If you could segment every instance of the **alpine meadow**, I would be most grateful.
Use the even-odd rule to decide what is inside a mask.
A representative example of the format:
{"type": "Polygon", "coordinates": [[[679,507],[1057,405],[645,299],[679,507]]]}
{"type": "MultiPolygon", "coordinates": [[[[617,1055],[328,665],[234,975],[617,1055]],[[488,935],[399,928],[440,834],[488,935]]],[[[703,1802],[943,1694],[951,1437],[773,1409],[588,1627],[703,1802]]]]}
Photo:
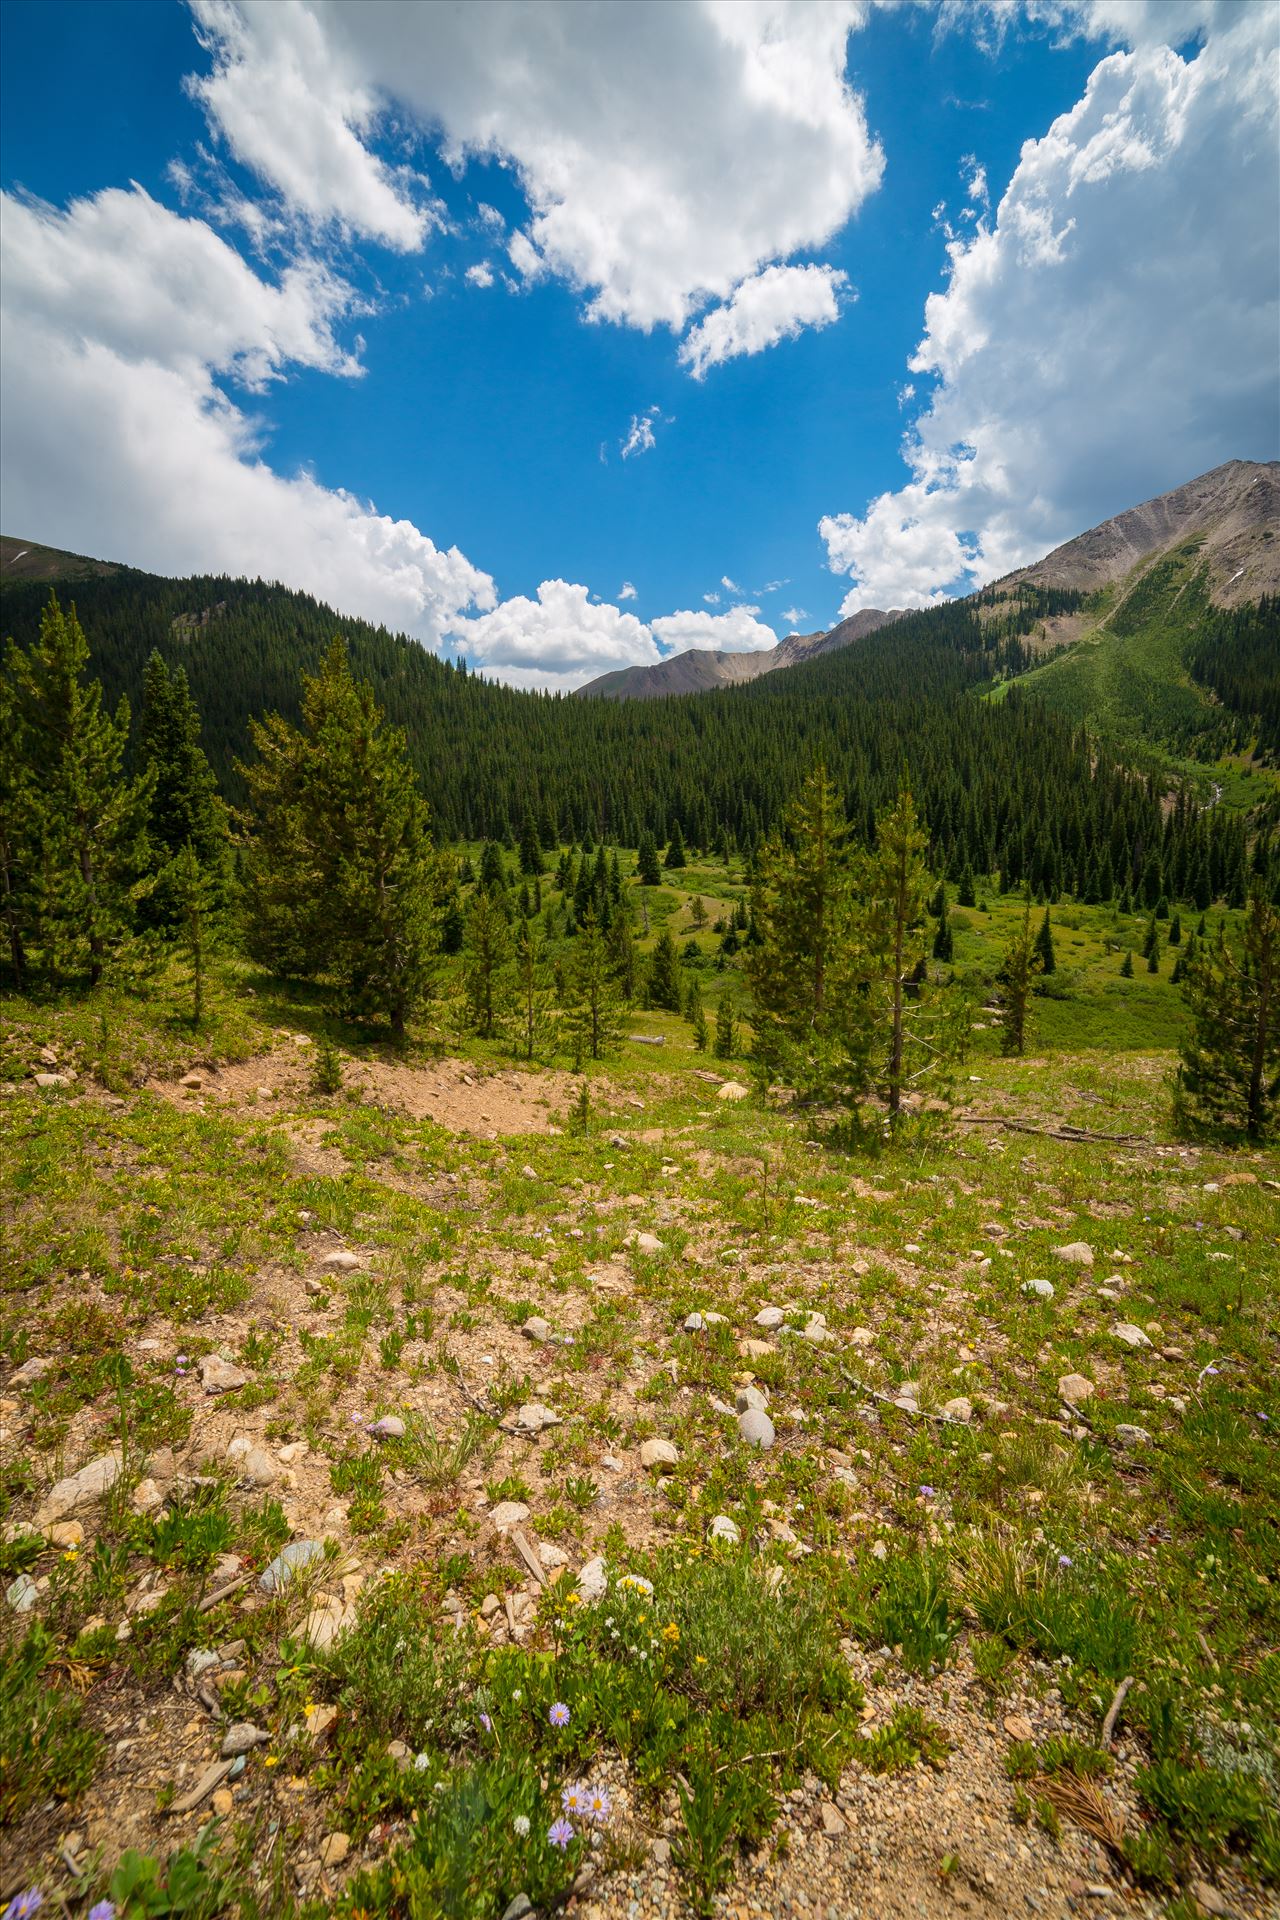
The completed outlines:
{"type": "Polygon", "coordinates": [[[651,0],[494,0],[390,6],[379,0],[6,0],[0,244],[0,1920],[1006,1920],[1270,1920],[1280,1909],[1280,0],[651,0]]]}

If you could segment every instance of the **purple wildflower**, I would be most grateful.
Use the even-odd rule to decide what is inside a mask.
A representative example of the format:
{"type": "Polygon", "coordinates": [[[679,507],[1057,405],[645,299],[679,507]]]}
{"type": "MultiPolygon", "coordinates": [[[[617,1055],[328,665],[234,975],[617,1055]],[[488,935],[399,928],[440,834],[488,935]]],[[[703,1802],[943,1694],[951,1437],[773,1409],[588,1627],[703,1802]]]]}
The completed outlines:
{"type": "Polygon", "coordinates": [[[922,1484],[919,1488],[920,1495],[927,1499],[935,1497],[937,1491],[932,1485],[922,1484]]]}
{"type": "Polygon", "coordinates": [[[566,1703],[556,1702],[551,1707],[549,1713],[549,1723],[555,1727],[563,1727],[569,1724],[570,1712],[566,1703]]]}
{"type": "Polygon", "coordinates": [[[482,1727],[485,1732],[490,1732],[492,1729],[492,1723],[491,1718],[486,1712],[481,1712],[479,1716],[479,1720],[482,1727]]]}
{"type": "Polygon", "coordinates": [[[104,1899],[93,1906],[89,1911],[87,1920],[115,1920],[115,1909],[113,1903],[109,1900],[104,1899]]]}
{"type": "Polygon", "coordinates": [[[1060,1569],[1067,1569],[1073,1566],[1073,1561],[1071,1556],[1061,1552],[1058,1556],[1057,1563],[1060,1569]]]}
{"type": "Polygon", "coordinates": [[[611,1812],[611,1800],[607,1791],[602,1785],[586,1789],[586,1797],[585,1818],[594,1825],[600,1826],[606,1823],[611,1812]]]}
{"type": "Polygon", "coordinates": [[[562,1850],[566,1849],[574,1838],[574,1829],[566,1818],[560,1817],[551,1826],[548,1831],[548,1839],[552,1845],[562,1850]]]}
{"type": "Polygon", "coordinates": [[[35,1915],[43,1904],[43,1894],[38,1888],[32,1887],[15,1896],[6,1908],[0,1920],[28,1920],[28,1916],[35,1915]]]}

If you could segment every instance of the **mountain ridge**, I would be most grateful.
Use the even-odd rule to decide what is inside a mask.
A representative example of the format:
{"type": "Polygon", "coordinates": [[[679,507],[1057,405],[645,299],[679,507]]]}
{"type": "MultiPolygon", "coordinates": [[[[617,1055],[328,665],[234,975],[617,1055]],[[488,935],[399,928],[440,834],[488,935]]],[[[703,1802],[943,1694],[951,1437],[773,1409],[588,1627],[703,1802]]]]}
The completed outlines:
{"type": "Polygon", "coordinates": [[[650,666],[639,666],[611,671],[575,690],[576,697],[615,699],[670,697],[750,682],[769,672],[785,669],[850,644],[902,617],[903,609],[864,609],[830,629],[806,634],[790,633],[773,648],[754,652],[729,652],[691,648],[650,666]]]}

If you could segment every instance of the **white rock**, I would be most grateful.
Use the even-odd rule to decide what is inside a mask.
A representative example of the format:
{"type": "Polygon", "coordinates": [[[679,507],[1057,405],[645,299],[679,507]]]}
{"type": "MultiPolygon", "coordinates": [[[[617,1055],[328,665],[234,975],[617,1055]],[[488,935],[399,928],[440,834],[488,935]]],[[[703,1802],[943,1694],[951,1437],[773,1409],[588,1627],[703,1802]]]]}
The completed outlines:
{"type": "Polygon", "coordinates": [[[958,1396],[944,1403],[941,1410],[944,1419],[950,1423],[969,1424],[972,1419],[973,1410],[971,1401],[966,1396],[958,1396]]]}
{"type": "Polygon", "coordinates": [[[1087,1243],[1076,1241],[1052,1249],[1055,1256],[1067,1263],[1090,1267],[1094,1264],[1093,1248],[1087,1243]]]}
{"type": "Polygon", "coordinates": [[[874,1343],[876,1336],[872,1329],[862,1326],[855,1326],[849,1336],[850,1344],[859,1347],[865,1347],[874,1343]]]}
{"type": "Polygon", "coordinates": [[[701,1312],[693,1311],[683,1321],[683,1330],[687,1332],[699,1332],[705,1330],[706,1320],[701,1312]]]}
{"type": "Polygon", "coordinates": [[[1076,1407],[1082,1404],[1093,1395],[1095,1388],[1091,1380],[1077,1373],[1073,1373],[1059,1378],[1058,1385],[1059,1398],[1069,1406],[1076,1407]]]}
{"type": "Polygon", "coordinates": [[[1119,1322],[1113,1328],[1113,1336],[1131,1349],[1149,1348],[1152,1343],[1144,1331],[1132,1323],[1119,1322]]]}
{"type": "Polygon", "coordinates": [[[71,1076],[65,1073],[51,1072],[40,1072],[33,1075],[34,1082],[37,1087],[44,1089],[65,1089],[71,1085],[71,1076]]]}
{"type": "Polygon", "coordinates": [[[784,1324],[786,1316],[782,1308],[775,1306],[767,1306],[759,1311],[755,1317],[754,1324],[766,1330],[775,1330],[784,1324]]]}
{"type": "Polygon", "coordinates": [[[633,1244],[636,1251],[642,1255],[651,1256],[661,1253],[664,1249],[664,1243],[656,1236],[647,1232],[641,1232],[636,1234],[633,1244]]]}
{"type": "Polygon", "coordinates": [[[1116,1427],[1116,1437],[1122,1444],[1131,1448],[1151,1444],[1151,1435],[1144,1427],[1123,1423],[1116,1427]]]}
{"type": "Polygon", "coordinates": [[[722,1084],[717,1091],[717,1099],[724,1101],[737,1102],[749,1097],[749,1088],[731,1080],[722,1084]]]}
{"type": "Polygon", "coordinates": [[[600,1555],[584,1564],[577,1577],[576,1588],[583,1602],[587,1604],[593,1604],[603,1597],[608,1585],[606,1562],[600,1555]]]}
{"type": "Polygon", "coordinates": [[[755,1408],[749,1408],[738,1416],[738,1428],[740,1437],[747,1445],[764,1450],[772,1448],[776,1437],[773,1424],[767,1413],[755,1408]]]}
{"type": "Polygon", "coordinates": [[[522,1335],[536,1343],[545,1344],[551,1340],[552,1330],[546,1319],[536,1314],[528,1318],[521,1328],[522,1335]]]}
{"type": "Polygon", "coordinates": [[[713,1519],[709,1528],[709,1539],[719,1540],[732,1545],[739,1544],[741,1536],[739,1528],[730,1516],[719,1514],[713,1519]]]}
{"type": "Polygon", "coordinates": [[[670,1441],[659,1438],[652,1438],[642,1443],[640,1450],[641,1465],[647,1469],[667,1467],[673,1467],[678,1464],[679,1456],[677,1448],[670,1441]]]}
{"type": "Polygon", "coordinates": [[[538,1557],[544,1567],[551,1569],[568,1565],[568,1554],[557,1545],[550,1543],[543,1543],[538,1546],[538,1557]]]}
{"type": "Polygon", "coordinates": [[[535,1402],[522,1405],[518,1410],[516,1417],[516,1427],[519,1432],[535,1435],[560,1424],[560,1416],[544,1404],[535,1402]]]}
{"type": "Polygon", "coordinates": [[[811,1320],[802,1330],[801,1337],[809,1343],[815,1345],[822,1345],[832,1343],[835,1337],[825,1324],[811,1320]]]}
{"type": "Polygon", "coordinates": [[[335,1596],[314,1605],[308,1612],[302,1624],[302,1637],[318,1651],[326,1651],[355,1624],[356,1615],[353,1608],[338,1601],[335,1596]]]}
{"type": "Polygon", "coordinates": [[[755,1409],[761,1412],[767,1411],[767,1399],[762,1390],[750,1385],[735,1390],[735,1412],[740,1414],[750,1409],[755,1409]]]}
{"type": "Polygon", "coordinates": [[[266,1593],[275,1593],[287,1585],[298,1570],[306,1567],[323,1558],[324,1548],[320,1541],[303,1539],[287,1543],[269,1564],[258,1579],[259,1588],[266,1593]]]}
{"type": "Polygon", "coordinates": [[[361,1256],[347,1249],[338,1249],[325,1256],[320,1263],[322,1271],[345,1272],[359,1270],[363,1264],[361,1256]]]}
{"type": "Polygon", "coordinates": [[[288,1444],[280,1449],[277,1457],[285,1466],[291,1466],[306,1457],[310,1451],[309,1444],[303,1440],[288,1444]]]}
{"type": "Polygon", "coordinates": [[[203,1356],[200,1362],[200,1373],[202,1386],[207,1394],[233,1391],[247,1385],[249,1375],[217,1354],[203,1356]]]}
{"type": "Polygon", "coordinates": [[[1055,1297],[1055,1289],[1051,1282],[1041,1279],[1031,1279],[1023,1282],[1020,1290],[1024,1295],[1033,1296],[1048,1300],[1055,1297]]]}
{"type": "Polygon", "coordinates": [[[521,1524],[529,1518],[530,1510],[526,1504],[518,1501],[503,1501],[494,1507],[489,1516],[498,1531],[504,1531],[521,1524]]]}
{"type": "Polygon", "coordinates": [[[117,1450],[93,1459],[75,1474],[65,1477],[51,1488],[35,1518],[35,1526],[42,1532],[56,1522],[89,1510],[99,1505],[118,1479],[121,1471],[121,1455],[117,1450]]]}
{"type": "Polygon", "coordinates": [[[135,1489],[132,1496],[132,1506],[136,1512],[143,1514],[153,1511],[162,1505],[164,1497],[161,1490],[153,1478],[144,1478],[135,1489]]]}
{"type": "Polygon", "coordinates": [[[278,1465],[272,1455],[263,1447],[253,1446],[239,1461],[238,1476],[242,1481],[257,1487],[271,1486],[279,1477],[278,1465]]]}
{"type": "Polygon", "coordinates": [[[398,1416],[390,1414],[379,1417],[369,1429],[370,1436],[379,1441],[404,1439],[406,1431],[405,1422],[398,1416]]]}
{"type": "Polygon", "coordinates": [[[11,1375],[9,1387],[24,1387],[35,1383],[51,1370],[55,1363],[50,1357],[31,1357],[11,1375]]]}
{"type": "Polygon", "coordinates": [[[222,1758],[231,1758],[247,1753],[257,1746],[268,1743],[270,1737],[268,1733],[250,1723],[233,1723],[225,1732],[220,1750],[222,1758]]]}
{"type": "Polygon", "coordinates": [[[24,1614],[34,1608],[38,1595],[38,1589],[34,1580],[26,1572],[17,1576],[6,1590],[6,1602],[13,1611],[24,1614]]]}

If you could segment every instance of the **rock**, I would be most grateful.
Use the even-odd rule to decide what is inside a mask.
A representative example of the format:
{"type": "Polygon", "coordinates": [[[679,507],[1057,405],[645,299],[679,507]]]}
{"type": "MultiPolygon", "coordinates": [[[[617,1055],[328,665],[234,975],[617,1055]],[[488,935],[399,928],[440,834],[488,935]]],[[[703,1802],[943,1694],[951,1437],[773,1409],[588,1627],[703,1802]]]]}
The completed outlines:
{"type": "Polygon", "coordinates": [[[1005,1716],[1003,1723],[1006,1732],[1013,1741],[1030,1742],[1034,1740],[1034,1727],[1029,1718],[1021,1714],[1013,1713],[1005,1716]]]}
{"type": "Polygon", "coordinates": [[[597,1556],[583,1565],[576,1579],[576,1589],[584,1603],[592,1604],[602,1598],[607,1588],[607,1569],[603,1557],[597,1556]]]}
{"type": "Polygon", "coordinates": [[[518,1410],[516,1417],[516,1428],[518,1432],[536,1435],[547,1429],[561,1424],[560,1416],[544,1404],[535,1402],[522,1405],[518,1410]]]}
{"type": "Polygon", "coordinates": [[[233,1723],[224,1735],[220,1750],[221,1758],[233,1758],[250,1751],[257,1746],[268,1743],[270,1737],[268,1733],[250,1723],[233,1723]]]}
{"type": "Polygon", "coordinates": [[[305,1728],[313,1747],[319,1748],[327,1744],[338,1719],[338,1707],[326,1704],[308,1706],[305,1713],[305,1728]]]}
{"type": "Polygon", "coordinates": [[[1116,1427],[1116,1437],[1125,1447],[1137,1447],[1151,1444],[1151,1434],[1144,1428],[1138,1425],[1122,1423],[1116,1427]]]}
{"type": "Polygon", "coordinates": [[[1031,1279],[1023,1282],[1020,1290],[1024,1295],[1033,1296],[1048,1300],[1054,1298],[1055,1289],[1051,1282],[1041,1279],[1031,1279]]]}
{"type": "Polygon", "coordinates": [[[1113,1336],[1131,1349],[1149,1348],[1152,1342],[1144,1331],[1132,1323],[1120,1322],[1113,1327],[1113,1336]]]}
{"type": "Polygon", "coordinates": [[[1067,1263],[1090,1267],[1094,1264],[1093,1248],[1083,1241],[1075,1241],[1052,1249],[1054,1256],[1067,1263]]]}
{"type": "Polygon", "coordinates": [[[218,1653],[206,1648],[194,1648],[187,1654],[185,1665],[185,1670],[188,1682],[194,1686],[200,1679],[203,1674],[219,1666],[220,1662],[218,1653]]]}
{"type": "Polygon", "coordinates": [[[738,1388],[735,1394],[735,1412],[741,1414],[753,1408],[761,1412],[767,1411],[767,1400],[762,1390],[752,1385],[738,1388]]]}
{"type": "Polygon", "coordinates": [[[520,1892],[513,1898],[504,1911],[501,1920],[528,1920],[528,1916],[532,1915],[534,1911],[532,1904],[526,1893],[520,1892]]]}
{"type": "Polygon", "coordinates": [[[57,1523],[48,1529],[47,1536],[50,1545],[64,1549],[79,1548],[83,1543],[85,1536],[83,1525],[76,1521],[57,1523]]]}
{"type": "Polygon", "coordinates": [[[671,1846],[669,1841],[662,1837],[657,1837],[651,1842],[650,1855],[656,1866],[664,1867],[669,1864],[671,1856],[671,1846]]]}
{"type": "Polygon", "coordinates": [[[810,1344],[821,1345],[833,1342],[835,1337],[830,1330],[824,1323],[811,1319],[801,1331],[801,1337],[810,1344]]]}
{"type": "Polygon", "coordinates": [[[770,1342],[751,1338],[746,1338],[738,1342],[738,1351],[743,1358],[750,1359],[755,1359],[773,1356],[775,1351],[770,1342]]]}
{"type": "Polygon", "coordinates": [[[406,1431],[405,1422],[397,1415],[383,1415],[368,1430],[372,1438],[381,1441],[404,1439],[406,1431]]]}
{"type": "Polygon", "coordinates": [[[721,1514],[714,1517],[709,1528],[709,1539],[718,1540],[731,1545],[739,1544],[741,1536],[739,1528],[730,1516],[721,1514]]]}
{"type": "Polygon", "coordinates": [[[324,1555],[323,1544],[311,1538],[289,1542],[274,1558],[260,1576],[258,1583],[260,1590],[269,1594],[283,1590],[296,1572],[322,1559],[324,1555]]]}
{"type": "Polygon", "coordinates": [[[8,1384],[10,1388],[26,1387],[35,1383],[51,1370],[55,1363],[50,1357],[32,1357],[23,1363],[11,1376],[8,1384]]]}
{"type": "Polygon", "coordinates": [[[664,1243],[656,1236],[647,1232],[641,1232],[636,1235],[633,1243],[635,1250],[642,1255],[651,1256],[656,1255],[664,1251],[664,1243]]]}
{"type": "Polygon", "coordinates": [[[1226,1900],[1219,1890],[1202,1879],[1193,1879],[1190,1884],[1190,1891],[1198,1906],[1207,1914],[1217,1917],[1229,1916],[1231,1910],[1226,1900]]]}
{"type": "Polygon", "coordinates": [[[521,1328],[522,1335],[540,1345],[549,1342],[552,1336],[552,1329],[546,1319],[536,1314],[528,1318],[521,1328]]]}
{"type": "Polygon", "coordinates": [[[521,1524],[529,1518],[530,1508],[522,1502],[507,1500],[499,1503],[493,1508],[489,1517],[498,1531],[505,1531],[521,1524]]]}
{"type": "Polygon", "coordinates": [[[526,1163],[522,1169],[522,1177],[528,1180],[534,1180],[538,1177],[536,1169],[530,1164],[526,1163]]]}
{"type": "Polygon", "coordinates": [[[659,1438],[652,1438],[642,1443],[640,1450],[641,1465],[647,1469],[673,1467],[678,1464],[679,1456],[677,1448],[669,1441],[659,1438]]]}
{"type": "Polygon", "coordinates": [[[537,1550],[539,1559],[544,1567],[550,1570],[565,1567],[568,1563],[568,1554],[560,1547],[551,1543],[540,1543],[537,1550]]]}
{"type": "Polygon", "coordinates": [[[968,1425],[972,1421],[973,1410],[971,1401],[966,1396],[958,1396],[943,1404],[941,1412],[945,1421],[968,1425]]]}
{"type": "Polygon", "coordinates": [[[707,1323],[702,1313],[694,1311],[687,1316],[683,1323],[683,1330],[691,1333],[705,1330],[707,1323]]]}
{"type": "Polygon", "coordinates": [[[328,1835],[321,1844],[319,1855],[322,1866],[331,1869],[341,1865],[347,1857],[351,1844],[349,1835],[339,1831],[328,1835]]]}
{"type": "Polygon", "coordinates": [[[304,1281],[304,1290],[307,1297],[315,1299],[323,1297],[326,1291],[324,1284],[313,1276],[307,1276],[304,1281]]]}
{"type": "Polygon", "coordinates": [[[178,1084],[181,1088],[192,1091],[197,1091],[203,1089],[205,1082],[203,1074],[197,1071],[191,1071],[181,1077],[178,1084]]]}
{"type": "Polygon", "coordinates": [[[722,1084],[717,1091],[717,1099],[724,1101],[737,1102],[749,1097],[749,1089],[741,1084],[733,1081],[729,1081],[722,1084]]]}
{"type": "Polygon", "coordinates": [[[355,1624],[355,1610],[332,1596],[316,1604],[308,1611],[301,1628],[303,1638],[318,1651],[326,1651],[355,1624]]]}
{"type": "Polygon", "coordinates": [[[757,1313],[753,1323],[766,1330],[775,1330],[784,1324],[786,1316],[783,1310],[776,1306],[767,1306],[757,1313]]]}
{"type": "Polygon", "coordinates": [[[339,1249],[329,1253],[320,1261],[321,1271],[338,1272],[349,1272],[359,1270],[363,1264],[361,1256],[347,1249],[339,1249]]]}
{"type": "Polygon", "coordinates": [[[855,1326],[849,1336],[850,1344],[859,1347],[865,1347],[874,1343],[876,1336],[872,1329],[862,1326],[855,1326]]]}
{"type": "Polygon", "coordinates": [[[164,1496],[160,1488],[153,1478],[144,1478],[134,1490],[131,1503],[135,1511],[141,1514],[152,1512],[163,1504],[164,1496]]]}
{"type": "Polygon", "coordinates": [[[68,1089],[72,1083],[70,1076],[64,1073],[52,1072],[38,1072],[32,1076],[36,1086],[43,1089],[68,1089]]]}
{"type": "Polygon", "coordinates": [[[203,1357],[200,1362],[201,1383],[206,1393],[211,1395],[223,1392],[234,1391],[248,1384],[249,1375],[219,1355],[215,1354],[203,1357]]]}
{"type": "Polygon", "coordinates": [[[824,1800],[819,1808],[823,1831],[830,1836],[836,1836],[846,1831],[846,1822],[838,1807],[832,1801],[824,1800]]]}
{"type": "Polygon", "coordinates": [[[38,1597],[38,1589],[34,1580],[25,1572],[15,1578],[6,1591],[6,1603],[14,1612],[23,1613],[30,1611],[35,1605],[38,1597]]]}
{"type": "Polygon", "coordinates": [[[121,1471],[121,1455],[117,1450],[92,1460],[76,1473],[61,1480],[52,1487],[35,1517],[37,1530],[44,1531],[54,1523],[98,1506],[117,1481],[121,1471]]]}
{"type": "Polygon", "coordinates": [[[749,1408],[738,1416],[739,1437],[748,1445],[763,1450],[771,1449],[776,1438],[774,1426],[767,1413],[755,1408],[749,1408]]]}
{"type": "Polygon", "coordinates": [[[1078,1407],[1093,1395],[1095,1390],[1094,1383],[1077,1372],[1061,1377],[1058,1382],[1058,1393],[1061,1400],[1071,1407],[1078,1407]]]}
{"type": "Polygon", "coordinates": [[[215,1814],[224,1818],[230,1815],[234,1809],[234,1796],[230,1789],[224,1786],[219,1788],[213,1793],[210,1804],[215,1814]]]}

